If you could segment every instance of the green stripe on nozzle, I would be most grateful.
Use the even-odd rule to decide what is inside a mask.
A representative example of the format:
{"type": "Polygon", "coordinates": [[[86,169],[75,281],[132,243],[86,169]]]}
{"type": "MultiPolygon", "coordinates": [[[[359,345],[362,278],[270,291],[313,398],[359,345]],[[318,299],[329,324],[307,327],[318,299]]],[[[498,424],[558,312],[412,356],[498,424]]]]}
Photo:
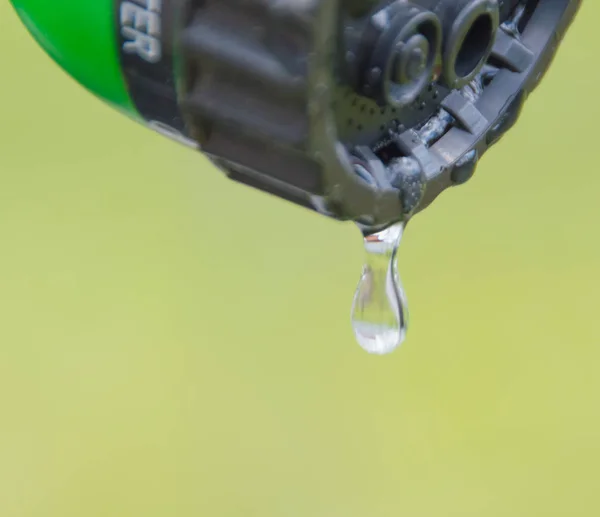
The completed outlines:
{"type": "Polygon", "coordinates": [[[115,31],[114,0],[11,0],[16,11],[27,28],[42,47],[61,67],[86,88],[121,111],[136,119],[140,118],[130,98],[121,73],[115,31]]]}

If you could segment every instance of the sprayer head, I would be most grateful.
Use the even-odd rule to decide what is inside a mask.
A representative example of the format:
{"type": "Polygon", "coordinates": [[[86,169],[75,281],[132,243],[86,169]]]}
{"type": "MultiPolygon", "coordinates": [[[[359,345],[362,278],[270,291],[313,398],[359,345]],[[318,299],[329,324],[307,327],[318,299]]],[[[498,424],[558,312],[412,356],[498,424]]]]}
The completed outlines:
{"type": "Polygon", "coordinates": [[[479,158],[513,126],[529,93],[538,86],[578,8],[581,0],[128,0],[11,0],[21,19],[44,49],[81,84],[122,111],[167,136],[203,151],[231,178],[335,218],[352,220],[371,232],[406,219],[428,205],[445,188],[466,182],[473,174],[479,158]]]}

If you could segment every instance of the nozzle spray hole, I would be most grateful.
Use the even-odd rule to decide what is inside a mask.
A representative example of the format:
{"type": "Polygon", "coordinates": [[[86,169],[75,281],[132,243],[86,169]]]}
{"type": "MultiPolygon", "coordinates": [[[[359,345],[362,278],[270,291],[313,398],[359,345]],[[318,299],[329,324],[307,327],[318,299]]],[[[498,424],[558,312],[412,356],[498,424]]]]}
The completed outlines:
{"type": "Polygon", "coordinates": [[[494,35],[494,24],[491,17],[486,14],[481,14],[474,22],[467,33],[460,47],[455,63],[455,72],[458,77],[466,77],[474,71],[486,56],[494,35]]]}

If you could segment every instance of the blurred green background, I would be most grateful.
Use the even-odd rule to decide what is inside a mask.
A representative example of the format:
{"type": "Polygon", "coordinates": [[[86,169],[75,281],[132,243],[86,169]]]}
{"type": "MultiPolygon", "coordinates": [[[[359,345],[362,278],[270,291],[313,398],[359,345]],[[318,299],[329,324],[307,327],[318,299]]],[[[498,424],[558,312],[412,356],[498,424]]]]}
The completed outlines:
{"type": "Polygon", "coordinates": [[[127,120],[92,97],[53,64],[26,33],[6,1],[0,8],[2,80],[0,86],[0,507],[1,517],[396,517],[591,516],[600,514],[600,330],[598,319],[600,276],[599,208],[597,23],[600,3],[587,1],[544,83],[528,103],[519,125],[484,160],[473,182],[446,193],[409,226],[399,261],[412,307],[409,341],[391,357],[369,357],[355,344],[349,322],[350,303],[363,261],[359,231],[228,181],[199,155],[127,120]]]}

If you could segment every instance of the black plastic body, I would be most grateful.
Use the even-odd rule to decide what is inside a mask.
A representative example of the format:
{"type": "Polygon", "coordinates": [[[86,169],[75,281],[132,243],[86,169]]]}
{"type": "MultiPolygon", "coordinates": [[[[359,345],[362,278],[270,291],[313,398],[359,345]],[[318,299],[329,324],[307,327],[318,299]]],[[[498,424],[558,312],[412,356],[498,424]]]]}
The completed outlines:
{"type": "MultiPolygon", "coordinates": [[[[362,3],[338,0],[172,0],[181,14],[173,33],[181,64],[180,104],[188,131],[200,144],[203,151],[232,178],[336,219],[357,221],[366,231],[379,229],[424,209],[445,189],[470,179],[481,156],[514,125],[530,92],[540,83],[579,7],[581,0],[506,0],[498,3],[500,28],[494,33],[485,64],[467,85],[455,90],[435,75],[413,104],[397,109],[368,96],[359,87],[353,53],[361,44],[364,25],[372,22],[373,14],[395,2],[362,3]],[[421,168],[422,194],[408,206],[401,182],[395,180],[393,163],[400,158],[409,159],[421,168]]],[[[451,8],[441,9],[442,0],[411,0],[418,8],[452,12],[451,8]]]]}

